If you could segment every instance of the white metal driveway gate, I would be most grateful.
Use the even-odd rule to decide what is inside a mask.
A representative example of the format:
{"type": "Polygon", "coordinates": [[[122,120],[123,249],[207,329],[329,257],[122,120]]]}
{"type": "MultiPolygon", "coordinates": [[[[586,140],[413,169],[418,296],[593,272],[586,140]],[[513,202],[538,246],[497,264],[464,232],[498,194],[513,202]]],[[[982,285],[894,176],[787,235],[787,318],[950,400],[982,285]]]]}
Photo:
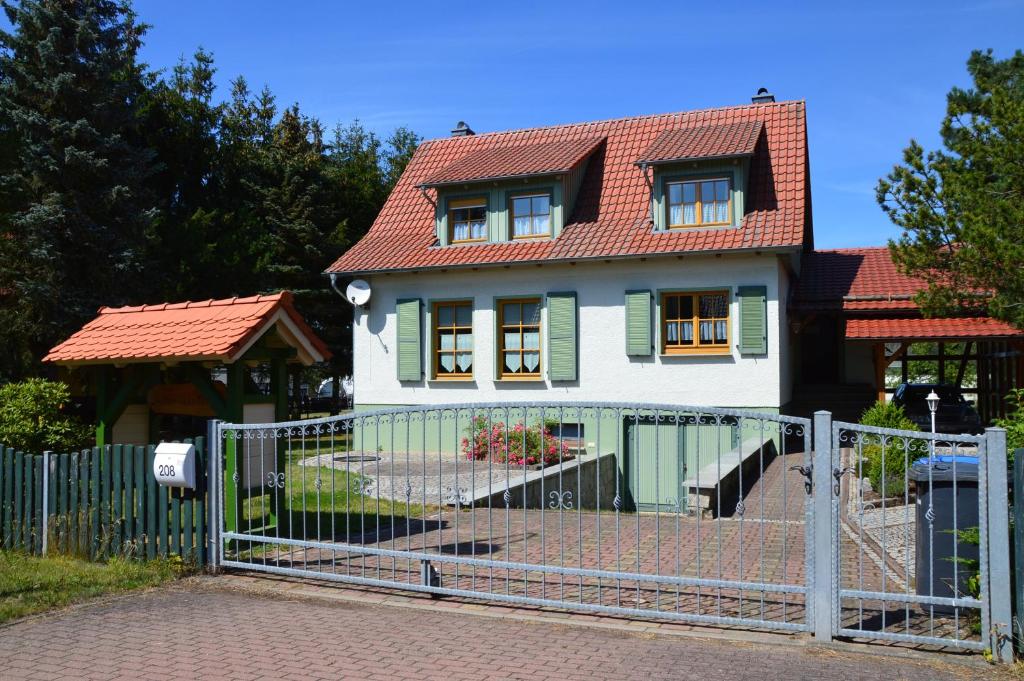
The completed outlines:
{"type": "MultiPolygon", "coordinates": [[[[999,549],[989,536],[1007,537],[1005,435],[995,429],[980,437],[934,437],[831,422],[827,412],[815,415],[813,452],[809,419],[739,410],[679,406],[600,403],[502,404],[398,408],[296,422],[261,424],[211,423],[210,490],[217,490],[211,521],[211,557],[215,566],[544,607],[689,622],[813,633],[824,640],[836,636],[970,648],[1002,647],[1002,639],[982,632],[1008,632],[1009,613],[997,612],[995,593],[1009,595],[1005,538],[999,549]],[[924,489],[935,499],[943,485],[911,482],[914,461],[922,455],[979,455],[979,559],[975,565],[955,555],[955,595],[919,591],[913,574],[923,559],[936,575],[940,551],[918,556],[911,519],[924,489]],[[877,458],[884,469],[898,455],[905,459],[897,495],[891,469],[879,494],[861,493],[877,458]],[[981,588],[966,594],[963,576],[976,574],[981,588]]],[[[956,530],[970,530],[962,515],[956,530]]]]}
{"type": "Polygon", "coordinates": [[[810,506],[801,471],[810,469],[810,420],[735,410],[672,406],[577,403],[569,404],[491,404],[404,408],[289,423],[215,425],[214,439],[222,447],[214,474],[223,493],[218,515],[217,564],[221,566],[490,600],[642,617],[798,631],[810,630],[811,615],[807,608],[810,506]]]}
{"type": "Polygon", "coordinates": [[[830,420],[825,412],[815,417],[816,466],[826,461],[819,438],[831,440],[827,456],[830,494],[816,488],[816,512],[823,511],[825,496],[830,501],[831,547],[830,630],[837,636],[976,650],[992,649],[997,658],[1009,659],[1010,631],[1006,438],[1002,429],[991,429],[982,435],[935,434],[872,427],[830,420]]]}

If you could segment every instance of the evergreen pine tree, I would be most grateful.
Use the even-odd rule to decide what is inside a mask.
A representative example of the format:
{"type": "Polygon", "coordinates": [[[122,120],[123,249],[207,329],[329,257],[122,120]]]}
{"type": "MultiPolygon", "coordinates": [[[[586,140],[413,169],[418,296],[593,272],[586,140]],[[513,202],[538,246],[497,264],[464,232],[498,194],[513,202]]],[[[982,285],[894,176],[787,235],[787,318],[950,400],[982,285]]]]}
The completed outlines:
{"type": "MultiPolygon", "coordinates": [[[[11,343],[38,358],[44,351],[93,316],[98,306],[130,303],[147,294],[143,255],[155,212],[146,184],[154,165],[154,154],[140,143],[139,106],[151,79],[136,59],[145,29],[127,4],[110,0],[23,0],[1,4],[14,30],[0,32],[0,109],[11,134],[17,138],[17,160],[2,170],[0,181],[7,210],[0,248],[0,345],[11,343]]],[[[25,372],[26,366],[7,366],[7,373],[25,372]]],[[[4,361],[18,362],[8,354],[4,361]]]]}

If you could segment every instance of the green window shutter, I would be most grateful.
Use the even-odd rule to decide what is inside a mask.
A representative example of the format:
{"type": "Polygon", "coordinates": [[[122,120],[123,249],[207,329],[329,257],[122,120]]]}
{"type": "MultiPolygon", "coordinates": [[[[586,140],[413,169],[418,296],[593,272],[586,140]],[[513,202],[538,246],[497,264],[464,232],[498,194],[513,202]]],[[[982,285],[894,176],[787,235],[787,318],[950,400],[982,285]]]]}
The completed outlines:
{"type": "Polygon", "coordinates": [[[553,381],[573,381],[577,379],[577,309],[576,292],[562,292],[560,293],[549,293],[547,297],[548,317],[548,344],[549,378],[553,381]]]}
{"type": "Polygon", "coordinates": [[[636,356],[647,356],[653,353],[653,345],[651,329],[652,305],[652,293],[648,290],[641,291],[627,291],[625,295],[626,345],[626,354],[636,356]]]}
{"type": "Polygon", "coordinates": [[[398,378],[402,381],[419,381],[422,377],[421,308],[421,301],[417,299],[404,299],[396,302],[397,328],[397,350],[398,378]]]}
{"type": "Polygon", "coordinates": [[[767,324],[766,301],[766,286],[743,286],[738,289],[739,312],[740,314],[739,351],[744,354],[767,354],[767,324]]]}

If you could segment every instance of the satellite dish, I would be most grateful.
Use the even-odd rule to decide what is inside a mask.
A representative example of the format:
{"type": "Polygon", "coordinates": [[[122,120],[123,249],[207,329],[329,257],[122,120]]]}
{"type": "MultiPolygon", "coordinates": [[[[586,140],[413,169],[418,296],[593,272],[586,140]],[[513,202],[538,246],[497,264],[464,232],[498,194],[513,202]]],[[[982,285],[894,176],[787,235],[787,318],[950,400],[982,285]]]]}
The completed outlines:
{"type": "Polygon", "coordinates": [[[361,279],[355,279],[346,287],[346,299],[352,304],[357,307],[364,307],[369,302],[371,295],[371,289],[369,283],[361,279]]]}

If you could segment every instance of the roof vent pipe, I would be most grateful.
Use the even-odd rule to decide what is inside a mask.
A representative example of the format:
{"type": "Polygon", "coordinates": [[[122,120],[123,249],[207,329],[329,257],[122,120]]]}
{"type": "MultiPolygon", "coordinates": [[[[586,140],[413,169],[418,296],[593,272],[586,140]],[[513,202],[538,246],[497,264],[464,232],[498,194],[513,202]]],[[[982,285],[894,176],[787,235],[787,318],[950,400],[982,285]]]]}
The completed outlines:
{"type": "Polygon", "coordinates": [[[756,95],[751,98],[751,102],[756,104],[767,103],[775,103],[775,96],[769,92],[767,88],[761,86],[758,90],[756,95]]]}
{"type": "Polygon", "coordinates": [[[451,137],[458,137],[474,135],[476,133],[463,121],[459,121],[455,128],[451,132],[451,137]]]}

